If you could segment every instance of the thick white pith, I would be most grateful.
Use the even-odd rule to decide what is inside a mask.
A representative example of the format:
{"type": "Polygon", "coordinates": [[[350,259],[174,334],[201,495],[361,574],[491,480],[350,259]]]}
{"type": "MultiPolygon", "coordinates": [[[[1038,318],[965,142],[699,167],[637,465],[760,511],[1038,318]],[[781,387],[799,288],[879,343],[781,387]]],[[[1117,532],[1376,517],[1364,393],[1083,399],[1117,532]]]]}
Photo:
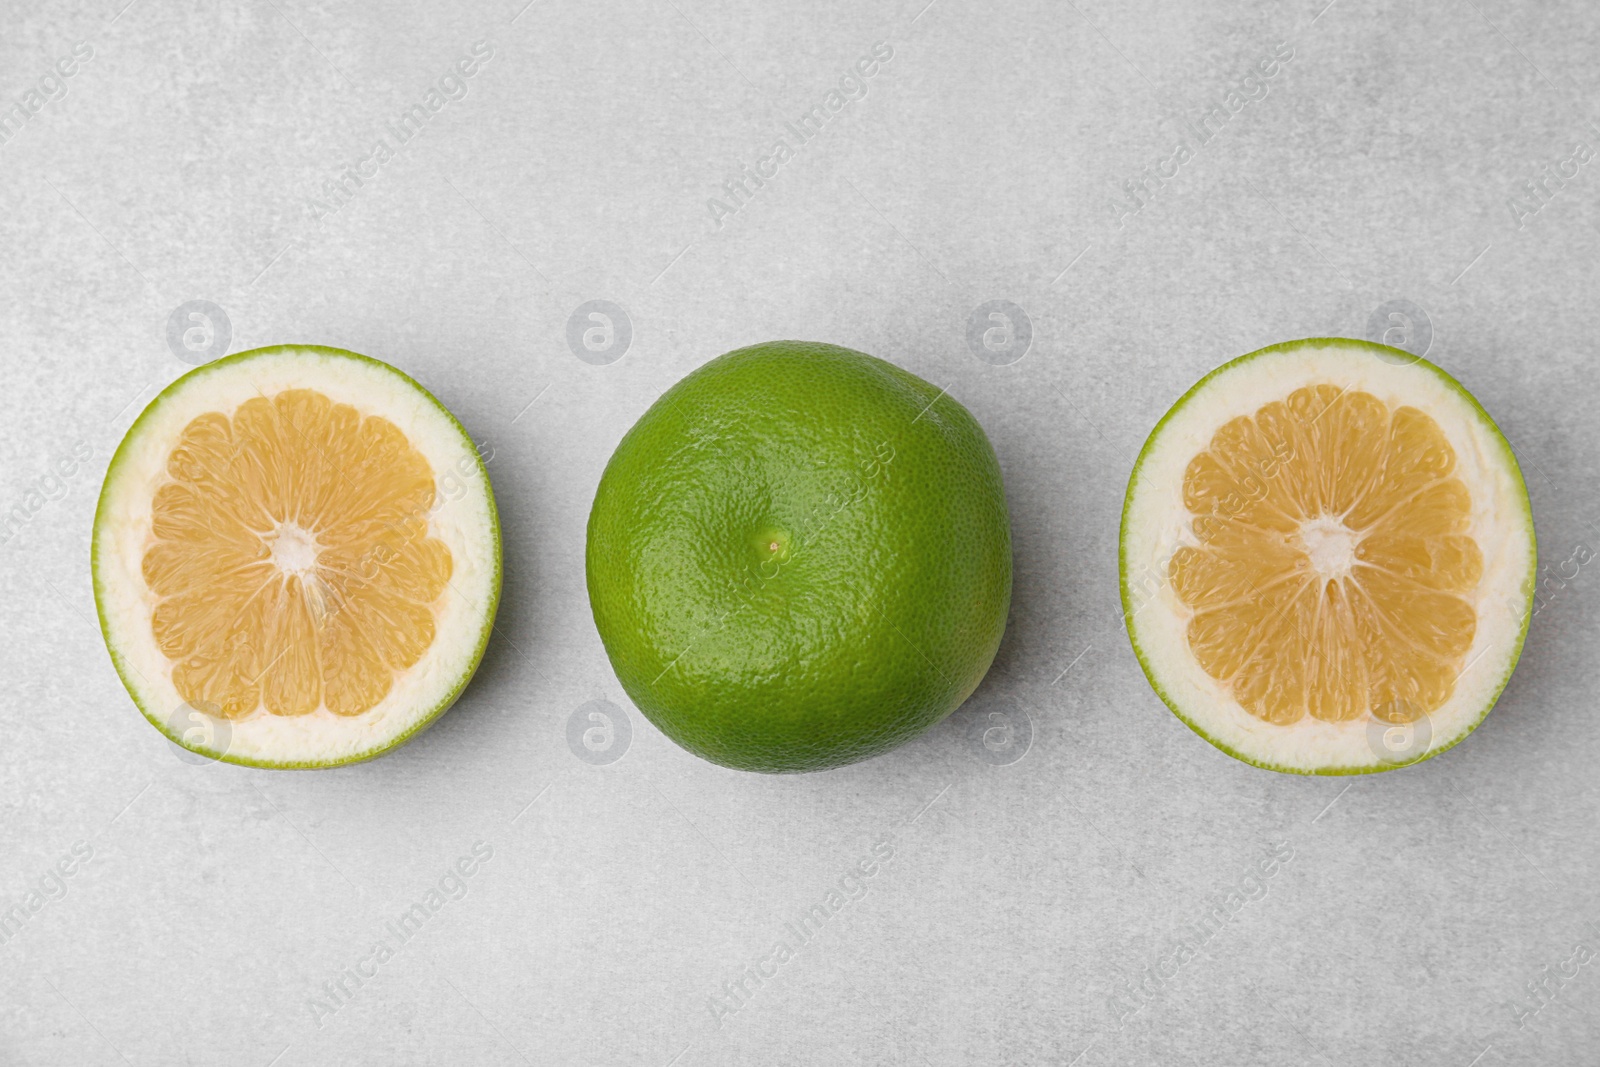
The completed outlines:
{"type": "Polygon", "coordinates": [[[314,532],[304,529],[292,522],[281,522],[262,539],[270,550],[272,562],[283,576],[304,576],[314,572],[320,550],[314,532]]]}
{"type": "Polygon", "coordinates": [[[1303,522],[1298,532],[1299,543],[1308,556],[1312,567],[1320,581],[1339,580],[1350,575],[1355,560],[1358,534],[1347,527],[1335,516],[1323,515],[1303,522]]]}
{"type": "MultiPolygon", "coordinates": [[[[1168,562],[1176,549],[1195,543],[1182,497],[1182,480],[1188,464],[1223,424],[1307,385],[1326,384],[1369,392],[1392,408],[1408,403],[1432,416],[1456,452],[1456,473],[1473,495],[1471,535],[1483,553],[1483,575],[1473,597],[1478,622],[1474,642],[1450,699],[1428,717],[1426,749],[1405,754],[1408,761],[1450,746],[1475,727],[1489,710],[1518,654],[1529,611],[1534,549],[1525,485],[1505,441],[1461,389],[1429,364],[1405,360],[1402,353],[1353,342],[1306,342],[1249,356],[1217,372],[1174,408],[1146,445],[1130,484],[1122,532],[1123,593],[1131,638],[1154,686],[1183,719],[1218,746],[1249,761],[1286,770],[1308,771],[1383,769],[1395,758],[1372,740],[1369,718],[1335,724],[1308,717],[1284,727],[1253,717],[1233,699],[1227,685],[1208,676],[1189,649],[1186,630],[1192,614],[1169,585],[1168,562]]],[[[1347,570],[1353,542],[1333,516],[1307,522],[1299,533],[1317,571],[1332,577],[1347,570]]]]}
{"type": "MultiPolygon", "coordinates": [[[[146,717],[170,735],[175,717],[187,707],[171,681],[171,664],[157,647],[150,619],[156,600],[144,581],[141,560],[151,541],[151,504],[156,491],[167,479],[166,461],[183,428],[196,416],[214,411],[230,415],[243,401],[293,388],[311,388],[366,415],[382,415],[401,429],[432,466],[439,493],[427,518],[429,533],[449,546],[453,564],[450,582],[436,610],[436,638],[415,666],[396,675],[390,693],[377,705],[358,716],[339,716],[322,707],[305,716],[277,717],[262,709],[212,730],[188,731],[190,746],[204,734],[226,745],[208,753],[241,762],[280,766],[343,763],[382,751],[424,724],[450,703],[475,668],[498,596],[499,568],[498,532],[491,490],[475,447],[452,417],[416,384],[385,364],[326,349],[281,347],[199,369],[159,396],[130,431],[107,474],[95,528],[95,584],[105,636],[121,675],[146,717]]],[[[316,558],[315,538],[292,524],[282,524],[266,538],[274,562],[287,573],[305,569],[316,558]]],[[[188,723],[178,719],[180,735],[188,723]]]]}

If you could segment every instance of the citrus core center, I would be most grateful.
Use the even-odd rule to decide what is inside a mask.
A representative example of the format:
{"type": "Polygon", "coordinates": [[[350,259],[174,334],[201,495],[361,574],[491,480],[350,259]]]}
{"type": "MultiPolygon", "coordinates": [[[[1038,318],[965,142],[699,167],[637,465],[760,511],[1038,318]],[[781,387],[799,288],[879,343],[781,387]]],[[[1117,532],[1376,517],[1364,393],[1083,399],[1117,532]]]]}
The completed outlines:
{"type": "Polygon", "coordinates": [[[272,561],[285,576],[296,575],[307,577],[314,571],[320,549],[312,533],[293,523],[280,523],[263,538],[270,549],[272,561]]]}
{"type": "Polygon", "coordinates": [[[1299,539],[1321,581],[1341,579],[1349,575],[1354,563],[1358,535],[1337,519],[1324,515],[1302,523],[1299,529],[1299,539]]]}

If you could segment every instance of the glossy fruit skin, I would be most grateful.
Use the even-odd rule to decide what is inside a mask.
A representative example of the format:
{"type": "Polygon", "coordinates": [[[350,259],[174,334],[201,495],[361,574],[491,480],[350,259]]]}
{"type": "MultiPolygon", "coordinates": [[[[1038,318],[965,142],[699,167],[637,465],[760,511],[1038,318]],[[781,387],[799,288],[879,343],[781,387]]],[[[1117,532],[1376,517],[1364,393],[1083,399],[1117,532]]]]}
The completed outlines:
{"type": "Polygon", "coordinates": [[[588,521],[587,587],[597,628],[623,689],[650,721],[686,750],[725,767],[773,773],[810,771],[850,764],[888,751],[945,718],[976,688],[995,656],[1007,621],[1012,579],[1010,532],[1000,468],[983,430],[965,408],[931,384],[880,359],[829,344],[777,341],[732,351],[700,367],[663,394],[621,441],[603,474],[588,521]]]}

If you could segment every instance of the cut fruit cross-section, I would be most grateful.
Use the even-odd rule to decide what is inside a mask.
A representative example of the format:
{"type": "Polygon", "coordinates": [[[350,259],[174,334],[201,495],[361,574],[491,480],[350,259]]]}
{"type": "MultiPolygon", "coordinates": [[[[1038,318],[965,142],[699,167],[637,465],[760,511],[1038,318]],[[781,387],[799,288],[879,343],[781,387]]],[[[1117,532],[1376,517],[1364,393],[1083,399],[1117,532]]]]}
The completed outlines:
{"type": "Polygon", "coordinates": [[[499,589],[499,541],[492,495],[479,453],[456,421],[421,386],[383,363],[334,349],[279,347],[221,359],[186,375],[157,398],[129,431],[108,472],[95,528],[95,587],[109,649],[136,703],[174,741],[216,758],[264,766],[319,766],[369,758],[412,736],[452,702],[475,668],[491,626],[499,589]],[[204,742],[183,727],[198,714],[225,725],[204,742]]]}
{"type": "Polygon", "coordinates": [[[1130,481],[1122,534],[1123,595],[1130,637],[1152,683],[1178,716],[1213,743],[1246,761],[1281,770],[1323,774],[1379,770],[1427,758],[1464,737],[1490,709],[1518,656],[1531,605],[1534,547],[1526,490],[1509,447],[1477,403],[1437,367],[1397,350],[1355,341],[1312,340],[1270,348],[1229,363],[1193,388],[1154,430],[1130,481]]]}

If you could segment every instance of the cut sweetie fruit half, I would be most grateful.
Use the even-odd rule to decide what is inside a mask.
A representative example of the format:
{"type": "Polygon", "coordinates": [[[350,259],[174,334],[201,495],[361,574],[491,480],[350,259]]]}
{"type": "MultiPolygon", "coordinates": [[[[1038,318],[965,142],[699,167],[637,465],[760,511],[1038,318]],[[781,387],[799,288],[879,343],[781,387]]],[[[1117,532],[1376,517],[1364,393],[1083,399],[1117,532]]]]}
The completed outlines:
{"type": "Polygon", "coordinates": [[[502,576],[497,515],[483,459],[461,425],[422,386],[387,364],[338,349],[281,345],[234,355],[195,369],[162,392],[133,424],[110,464],[97,510],[93,538],[94,585],[102,627],[115,667],[140,710],[177,744],[208,757],[267,768],[329,766],[371,758],[414,736],[453,703],[476,668],[492,628],[502,576]]]}
{"type": "Polygon", "coordinates": [[[1124,507],[1120,559],[1123,607],[1132,645],[1154,689],[1181,720],[1225,752],[1252,764],[1287,772],[1336,774],[1384,770],[1426,759],[1463,739],[1491,709],[1517,661],[1530,616],[1535,569],[1535,541],[1527,492],[1513,453],[1489,416],[1461,386],[1436,366],[1395,348],[1347,339],[1312,339],[1271,347],[1239,358],[1203,378],[1157,424],[1134,467],[1124,507]]]}

